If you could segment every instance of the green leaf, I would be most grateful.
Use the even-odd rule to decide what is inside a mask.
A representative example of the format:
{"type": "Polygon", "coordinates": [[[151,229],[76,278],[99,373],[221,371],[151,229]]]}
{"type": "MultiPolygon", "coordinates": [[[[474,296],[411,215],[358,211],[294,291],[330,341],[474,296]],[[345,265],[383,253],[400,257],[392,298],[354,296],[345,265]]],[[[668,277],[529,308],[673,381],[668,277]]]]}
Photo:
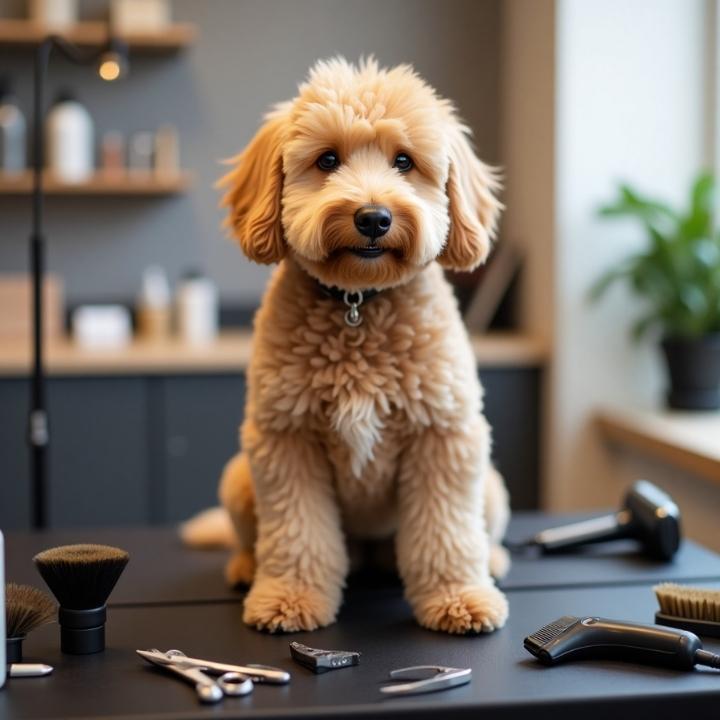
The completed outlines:
{"type": "Polygon", "coordinates": [[[651,327],[657,323],[658,319],[655,313],[652,313],[641,318],[634,323],[631,328],[631,336],[634,341],[638,341],[649,331],[651,327]]]}
{"type": "Polygon", "coordinates": [[[611,285],[625,277],[629,277],[632,271],[635,261],[632,257],[627,259],[618,265],[608,270],[604,273],[594,282],[589,291],[587,299],[591,302],[596,302],[608,290],[611,285]]]}
{"type": "Polygon", "coordinates": [[[651,310],[633,326],[633,336],[641,336],[654,324],[659,324],[665,331],[686,336],[697,336],[720,329],[720,233],[715,233],[715,183],[712,174],[704,172],[697,175],[689,194],[689,207],[680,214],[663,202],[644,195],[626,184],[619,186],[615,200],[598,209],[602,217],[627,217],[640,222],[648,240],[644,249],[603,273],[589,290],[590,300],[598,300],[614,282],[626,281],[636,294],[644,298],[651,310]]]}

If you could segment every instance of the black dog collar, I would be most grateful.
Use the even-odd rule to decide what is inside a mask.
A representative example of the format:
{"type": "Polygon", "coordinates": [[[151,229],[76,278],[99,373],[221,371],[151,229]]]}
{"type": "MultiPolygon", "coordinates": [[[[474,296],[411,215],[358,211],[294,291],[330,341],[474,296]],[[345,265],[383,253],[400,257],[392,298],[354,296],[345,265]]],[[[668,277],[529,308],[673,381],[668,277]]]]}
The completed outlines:
{"type": "Polygon", "coordinates": [[[365,302],[378,295],[380,291],[370,288],[365,290],[347,291],[335,286],[327,286],[317,280],[317,283],[320,293],[326,297],[341,301],[348,307],[344,318],[347,325],[351,327],[357,327],[362,323],[362,319],[359,308],[365,302]]]}

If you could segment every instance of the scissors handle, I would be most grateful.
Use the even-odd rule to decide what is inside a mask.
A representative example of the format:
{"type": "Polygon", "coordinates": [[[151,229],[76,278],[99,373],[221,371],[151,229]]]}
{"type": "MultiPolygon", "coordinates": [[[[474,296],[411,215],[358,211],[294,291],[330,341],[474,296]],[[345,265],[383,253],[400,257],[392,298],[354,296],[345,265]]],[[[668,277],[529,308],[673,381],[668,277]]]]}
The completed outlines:
{"type": "Polygon", "coordinates": [[[222,687],[210,677],[204,673],[199,668],[178,664],[168,664],[164,666],[190,683],[194,684],[197,695],[201,702],[206,703],[214,703],[219,702],[222,698],[224,693],[222,687]]]}

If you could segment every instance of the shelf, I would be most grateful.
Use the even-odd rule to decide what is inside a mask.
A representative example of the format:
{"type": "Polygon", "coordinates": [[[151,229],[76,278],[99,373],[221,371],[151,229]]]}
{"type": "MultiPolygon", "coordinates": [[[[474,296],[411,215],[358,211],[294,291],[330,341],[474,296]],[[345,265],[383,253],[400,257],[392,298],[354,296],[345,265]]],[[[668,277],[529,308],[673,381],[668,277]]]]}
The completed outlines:
{"type": "Polygon", "coordinates": [[[720,483],[720,412],[691,412],[624,409],[604,409],[596,414],[595,423],[604,438],[616,445],[645,453],[716,483],[720,483]]]}
{"type": "MultiPolygon", "coordinates": [[[[135,340],[125,348],[113,350],[89,350],[78,347],[70,338],[65,337],[52,340],[47,346],[46,365],[49,375],[121,375],[179,373],[183,374],[243,372],[247,367],[251,355],[252,337],[250,330],[224,330],[212,344],[198,346],[189,345],[177,339],[155,342],[135,340]]],[[[492,333],[471,338],[479,368],[540,367],[546,358],[544,350],[533,339],[520,335],[492,333]]],[[[0,376],[25,376],[30,370],[30,344],[28,340],[18,340],[0,342],[0,376]]]]}
{"type": "MultiPolygon", "coordinates": [[[[108,40],[108,24],[104,22],[81,22],[69,29],[58,33],[42,25],[23,19],[0,19],[0,46],[32,47],[37,45],[50,34],[59,34],[71,42],[81,46],[99,46],[108,40]]],[[[196,26],[185,23],[176,23],[169,26],[161,32],[136,33],[128,34],[116,33],[117,38],[128,44],[130,49],[148,52],[162,52],[178,50],[193,43],[196,36],[196,26]]]]}
{"type": "MultiPolygon", "coordinates": [[[[89,180],[77,183],[68,183],[47,175],[44,179],[44,194],[49,195],[62,195],[135,196],[158,196],[180,194],[187,190],[192,179],[188,172],[183,172],[176,177],[167,178],[157,177],[151,174],[145,175],[107,175],[99,173],[89,180]]],[[[26,195],[32,192],[32,173],[28,171],[15,176],[0,176],[0,195],[26,195]]]]}

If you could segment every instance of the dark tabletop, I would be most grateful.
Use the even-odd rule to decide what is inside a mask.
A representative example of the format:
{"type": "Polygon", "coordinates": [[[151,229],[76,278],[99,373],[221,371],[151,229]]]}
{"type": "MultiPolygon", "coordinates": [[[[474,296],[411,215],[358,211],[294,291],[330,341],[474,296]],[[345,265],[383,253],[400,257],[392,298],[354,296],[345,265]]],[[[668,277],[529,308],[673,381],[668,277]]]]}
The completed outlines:
{"type": "MultiPolygon", "coordinates": [[[[108,647],[104,653],[85,657],[62,656],[58,650],[58,627],[53,625],[40,629],[26,641],[26,658],[54,664],[56,673],[44,679],[11,679],[0,695],[0,717],[30,719],[50,717],[67,718],[201,718],[384,717],[392,712],[402,717],[547,718],[607,718],[614,712],[618,718],[716,717],[720,694],[720,671],[681,672],[609,661],[587,661],[550,668],[541,666],[522,648],[522,638],[563,614],[597,615],[651,623],[656,602],[649,586],[510,592],[510,618],[505,629],[487,636],[457,637],[422,630],[415,623],[398,589],[351,592],[336,624],[319,632],[275,637],[248,629],[241,621],[241,603],[112,608],[108,620],[108,647]],[[257,686],[250,697],[225,700],[218,706],[199,706],[191,686],[148,665],[133,653],[136,648],[179,648],[192,655],[233,662],[259,662],[291,670],[292,682],[285,687],[257,686]],[[378,691],[391,669],[429,662],[473,669],[471,684],[432,695],[386,699],[378,691]],[[317,676],[290,660],[288,649],[289,638],[320,647],[362,651],[361,665],[317,676]]],[[[720,642],[705,642],[706,648],[720,652],[720,642]]]]}
{"type": "MultiPolygon", "coordinates": [[[[6,537],[7,580],[37,585],[42,583],[32,563],[33,555],[50,546],[80,542],[96,542],[120,546],[130,552],[131,560],[111,598],[112,605],[134,605],[237,601],[242,595],[227,587],[223,578],[223,568],[229,552],[191,550],[182,545],[174,528],[159,528],[54,530],[41,533],[9,532],[6,537]]],[[[607,543],[568,555],[541,557],[533,552],[514,554],[511,572],[502,583],[504,589],[509,590],[651,583],[666,580],[679,581],[720,580],[720,556],[690,541],[685,541],[673,563],[661,563],[644,558],[632,542],[607,543]]],[[[515,513],[507,535],[510,540],[519,541],[542,529],[588,515],[576,516],[550,515],[534,513],[515,513]]],[[[385,586],[397,584],[385,575],[373,584],[385,586]]],[[[366,573],[360,584],[374,580],[366,573]]]]}

